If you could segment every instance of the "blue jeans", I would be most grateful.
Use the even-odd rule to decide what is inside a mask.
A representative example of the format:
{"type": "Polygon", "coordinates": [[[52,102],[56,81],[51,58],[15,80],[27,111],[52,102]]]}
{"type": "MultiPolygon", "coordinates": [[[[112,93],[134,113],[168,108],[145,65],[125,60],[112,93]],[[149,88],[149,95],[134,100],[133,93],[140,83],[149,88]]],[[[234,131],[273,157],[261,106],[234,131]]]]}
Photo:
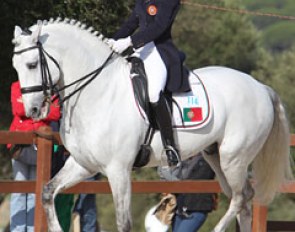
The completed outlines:
{"type": "Polygon", "coordinates": [[[191,212],[193,213],[189,213],[189,217],[185,217],[181,215],[176,214],[173,221],[172,230],[174,232],[196,232],[202,226],[205,221],[207,217],[207,213],[201,212],[191,212]]]}
{"type": "MultiPolygon", "coordinates": [[[[27,193],[11,193],[10,208],[10,232],[34,232],[34,220],[35,198],[35,194],[27,193]]],[[[36,160],[36,150],[31,146],[23,148],[21,152],[19,158],[15,160],[14,158],[12,161],[12,165],[14,180],[19,181],[31,180],[35,180],[36,176],[36,164],[34,164],[34,160],[36,160]]]]}
{"type": "MultiPolygon", "coordinates": [[[[79,196],[75,204],[74,209],[73,211],[79,214],[80,216],[80,231],[83,232],[98,232],[100,231],[97,220],[96,196],[95,194],[79,194],[79,196]]],[[[95,180],[94,176],[93,178],[86,179],[89,180],[95,180]]]]}

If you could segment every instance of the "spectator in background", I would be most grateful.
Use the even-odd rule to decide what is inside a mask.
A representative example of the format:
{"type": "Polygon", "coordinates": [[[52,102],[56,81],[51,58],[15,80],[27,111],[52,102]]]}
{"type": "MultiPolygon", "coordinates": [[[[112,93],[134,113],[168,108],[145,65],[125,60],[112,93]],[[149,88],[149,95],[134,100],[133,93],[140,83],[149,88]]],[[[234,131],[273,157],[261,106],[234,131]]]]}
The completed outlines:
{"type": "MultiPolygon", "coordinates": [[[[166,232],[169,230],[169,226],[172,222],[172,232],[194,232],[198,231],[205,221],[209,212],[210,212],[216,208],[217,199],[217,195],[213,193],[182,193],[180,194],[163,194],[160,203],[149,210],[145,218],[145,227],[147,232],[166,232]]],[[[180,179],[191,180],[214,179],[215,174],[207,162],[206,162],[201,153],[182,162],[182,168],[180,172],[177,170],[171,175],[170,169],[158,169],[161,179],[171,180],[171,177],[177,177],[180,179]]]]}
{"type": "MultiPolygon", "coordinates": [[[[172,232],[194,232],[198,231],[205,221],[209,212],[210,212],[216,208],[217,199],[217,195],[212,193],[184,193],[176,195],[177,199],[177,205],[175,215],[173,219],[172,226],[172,232]]],[[[209,165],[205,160],[200,152],[198,155],[188,159],[183,162],[182,178],[187,180],[210,179],[214,179],[215,174],[209,165]]]]}
{"type": "MultiPolygon", "coordinates": [[[[76,215],[79,216],[80,226],[80,232],[100,232],[100,228],[99,224],[97,220],[96,196],[95,194],[94,194],[79,194],[78,199],[76,200],[73,212],[75,216],[76,215]]],[[[98,174],[88,179],[86,179],[90,181],[97,180],[100,178],[100,174],[98,174]]]]}
{"type": "MultiPolygon", "coordinates": [[[[61,193],[56,196],[55,201],[55,207],[58,219],[62,229],[63,229],[63,232],[68,232],[70,231],[72,215],[72,211],[74,203],[74,194],[65,194],[61,193]]],[[[66,161],[69,156],[69,154],[66,150],[63,145],[54,145],[53,147],[52,164],[52,168],[51,172],[52,177],[56,175],[58,172],[64,165],[66,161]]],[[[52,129],[55,133],[59,131],[59,121],[53,121],[50,125],[52,129]]]]}
{"type": "MultiPolygon", "coordinates": [[[[96,196],[95,194],[79,194],[74,207],[74,194],[58,194],[55,200],[55,205],[58,218],[61,226],[64,232],[70,232],[72,209],[74,216],[79,216],[80,232],[100,232],[99,225],[97,219],[96,196]]],[[[54,176],[64,165],[67,159],[71,154],[66,150],[64,146],[60,145],[54,145],[52,160],[52,176],[54,176]]],[[[52,131],[59,131],[59,122],[51,122],[52,131]]],[[[90,181],[99,179],[100,174],[98,174],[86,180],[90,181]]]]}
{"type": "MultiPolygon", "coordinates": [[[[43,126],[49,126],[51,121],[58,121],[60,117],[60,109],[56,100],[51,106],[48,117],[44,120],[36,121],[26,117],[20,88],[20,84],[18,81],[11,84],[11,99],[13,118],[10,128],[10,131],[34,131],[43,126]]],[[[35,194],[19,193],[14,193],[11,195],[10,210],[10,232],[34,232],[34,220],[35,198],[35,194]]],[[[36,169],[37,149],[35,145],[15,145],[7,144],[12,154],[12,165],[14,180],[19,181],[34,180],[36,176],[36,169]]]]}

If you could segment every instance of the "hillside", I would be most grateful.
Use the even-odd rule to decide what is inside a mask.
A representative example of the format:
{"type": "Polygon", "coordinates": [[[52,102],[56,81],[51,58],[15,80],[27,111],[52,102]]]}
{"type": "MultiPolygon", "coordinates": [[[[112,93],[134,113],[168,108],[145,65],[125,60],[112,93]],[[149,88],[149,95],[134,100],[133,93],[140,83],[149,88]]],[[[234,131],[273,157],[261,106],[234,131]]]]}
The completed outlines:
{"type": "MultiPolygon", "coordinates": [[[[262,32],[262,36],[263,42],[266,48],[274,52],[280,52],[288,49],[294,44],[295,32],[295,20],[285,20],[274,17],[258,16],[251,17],[256,27],[262,32]]],[[[295,0],[267,0],[269,1],[261,0],[245,0],[241,2],[243,3],[248,10],[281,15],[287,16],[291,16],[295,17],[295,0]]]]}

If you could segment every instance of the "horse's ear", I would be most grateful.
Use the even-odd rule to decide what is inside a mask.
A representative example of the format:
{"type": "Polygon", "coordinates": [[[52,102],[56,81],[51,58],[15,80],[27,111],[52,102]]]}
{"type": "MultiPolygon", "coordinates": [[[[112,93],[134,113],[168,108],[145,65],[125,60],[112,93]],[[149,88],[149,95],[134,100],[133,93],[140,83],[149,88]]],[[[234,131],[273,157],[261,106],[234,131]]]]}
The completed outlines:
{"type": "Polygon", "coordinates": [[[32,38],[32,42],[34,43],[37,43],[40,35],[41,33],[42,25],[42,21],[40,20],[38,20],[37,25],[36,31],[35,29],[32,33],[32,37],[31,35],[32,38]]]}
{"type": "Polygon", "coordinates": [[[22,33],[22,29],[18,26],[16,24],[14,32],[14,37],[12,41],[12,43],[16,45],[19,44],[19,37],[22,33]]]}
{"type": "Polygon", "coordinates": [[[14,32],[14,38],[15,38],[19,37],[22,33],[22,29],[18,26],[16,24],[14,32]]]}

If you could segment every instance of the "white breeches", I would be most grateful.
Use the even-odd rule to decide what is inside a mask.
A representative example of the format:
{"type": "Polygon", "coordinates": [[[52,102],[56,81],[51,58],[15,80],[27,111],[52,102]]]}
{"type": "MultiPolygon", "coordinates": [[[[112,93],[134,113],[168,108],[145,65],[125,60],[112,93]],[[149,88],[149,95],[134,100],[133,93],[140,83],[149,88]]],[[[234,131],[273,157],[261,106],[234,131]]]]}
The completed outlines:
{"type": "Polygon", "coordinates": [[[162,90],[164,90],[166,84],[167,78],[167,71],[164,63],[154,43],[155,42],[151,42],[145,45],[145,46],[135,50],[135,52],[134,56],[136,56],[142,59],[144,63],[145,69],[147,75],[148,81],[148,90],[150,101],[150,102],[154,103],[158,101],[159,99],[159,95],[162,90]]]}

